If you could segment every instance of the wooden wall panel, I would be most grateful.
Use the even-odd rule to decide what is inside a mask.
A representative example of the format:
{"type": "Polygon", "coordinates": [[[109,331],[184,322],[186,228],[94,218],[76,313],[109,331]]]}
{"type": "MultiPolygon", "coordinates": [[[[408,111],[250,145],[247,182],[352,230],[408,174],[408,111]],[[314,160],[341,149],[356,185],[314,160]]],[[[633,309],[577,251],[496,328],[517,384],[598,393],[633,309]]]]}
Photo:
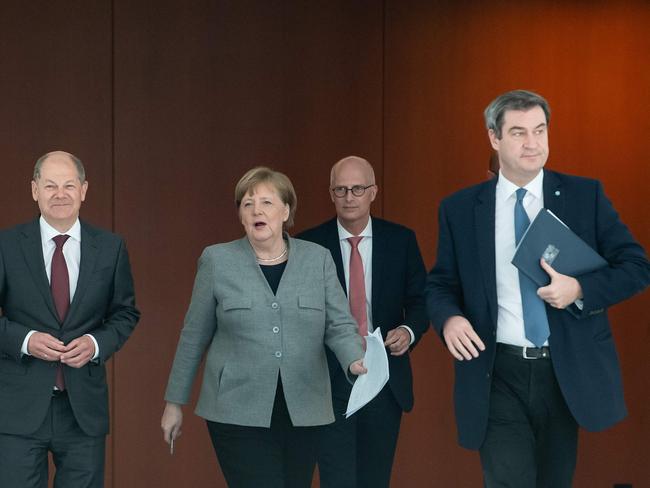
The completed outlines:
{"type": "Polygon", "coordinates": [[[234,186],[239,177],[254,165],[267,164],[286,172],[295,184],[299,199],[297,229],[312,225],[333,214],[327,193],[330,164],[342,156],[355,151],[381,161],[381,53],[382,11],[371,2],[332,2],[308,6],[302,2],[194,2],[164,1],[150,3],[115,1],[115,227],[128,237],[143,320],[116,367],[116,439],[115,486],[224,486],[203,421],[185,407],[185,425],[174,456],[170,458],[159,427],[166,381],[190,295],[198,257],[205,246],[242,236],[233,199],[234,186]]]}
{"type": "MultiPolygon", "coordinates": [[[[244,1],[43,2],[7,1],[0,6],[0,133],[4,135],[2,228],[25,220],[37,214],[28,189],[34,158],[55,147],[70,150],[86,162],[91,187],[81,216],[127,237],[143,319],[135,334],[112,362],[112,434],[108,444],[107,486],[224,486],[202,421],[186,409],[186,425],[175,456],[170,458],[158,428],[164,387],[189,296],[199,254],[204,246],[241,236],[232,197],[235,181],[252,165],[268,164],[290,175],[300,196],[296,232],[333,215],[327,191],[329,168],[334,161],[350,153],[364,156],[374,163],[381,190],[374,212],[415,228],[428,267],[435,258],[437,206],[443,195],[484,178],[490,150],[480,113],[497,93],[516,87],[532,88],[547,96],[553,108],[550,168],[599,177],[623,218],[646,248],[650,245],[650,207],[643,198],[649,175],[643,146],[649,127],[649,43],[650,9],[644,1],[558,2],[463,1],[365,0],[356,2],[244,1]]],[[[451,401],[453,374],[451,358],[431,331],[414,352],[416,408],[404,418],[393,477],[394,487],[479,486],[481,478],[477,454],[457,447],[451,401]]],[[[607,486],[624,480],[641,487],[650,477],[650,469],[642,456],[650,432],[646,416],[650,384],[644,349],[650,338],[648,293],[611,310],[622,363],[630,416],[616,428],[601,434],[582,434],[576,487],[607,486]]]]}
{"type": "MultiPolygon", "coordinates": [[[[415,227],[428,266],[434,263],[437,232],[437,205],[444,196],[485,178],[490,151],[481,111],[498,93],[517,88],[534,89],[548,98],[552,108],[549,168],[599,178],[628,226],[647,249],[650,244],[650,209],[646,197],[649,175],[645,143],[650,126],[647,114],[650,103],[648,63],[650,12],[647,2],[526,2],[494,1],[428,2],[387,0],[386,4],[384,192],[385,216],[415,227]]],[[[481,484],[478,455],[457,447],[452,405],[452,369],[450,355],[433,334],[415,351],[416,387],[416,408],[403,424],[394,478],[395,486],[440,486],[473,487],[481,484]]],[[[620,353],[630,416],[615,428],[600,434],[582,433],[575,487],[610,486],[616,482],[633,482],[635,486],[644,486],[650,478],[650,466],[640,458],[650,427],[646,421],[650,387],[644,351],[650,334],[648,293],[614,308],[610,313],[620,353]]]]}
{"type": "MultiPolygon", "coordinates": [[[[65,2],[8,0],[0,3],[0,130],[3,153],[0,161],[2,189],[0,228],[5,228],[35,218],[39,213],[37,204],[32,200],[30,184],[34,163],[45,152],[60,149],[74,153],[84,161],[89,182],[87,198],[81,209],[81,217],[99,226],[111,229],[113,194],[112,167],[112,140],[111,5],[107,2],[90,2],[75,0],[65,2]]],[[[107,483],[111,483],[112,437],[107,442],[107,483]]],[[[109,363],[109,382],[112,377],[112,363],[109,363]]]]}

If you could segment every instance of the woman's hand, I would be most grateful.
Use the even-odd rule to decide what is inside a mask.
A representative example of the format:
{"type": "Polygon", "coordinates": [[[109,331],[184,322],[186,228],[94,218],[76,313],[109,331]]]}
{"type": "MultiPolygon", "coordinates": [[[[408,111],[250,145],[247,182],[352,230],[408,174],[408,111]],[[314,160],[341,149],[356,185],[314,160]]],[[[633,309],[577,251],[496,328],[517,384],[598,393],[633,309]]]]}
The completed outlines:
{"type": "Polygon", "coordinates": [[[350,372],[354,375],[359,375],[366,374],[368,370],[364,367],[363,363],[363,359],[360,359],[350,364],[349,368],[350,372]]]}
{"type": "Polygon", "coordinates": [[[161,421],[161,426],[163,433],[164,440],[171,445],[172,441],[180,436],[183,417],[181,405],[173,403],[167,402],[163,414],[161,421]]]}

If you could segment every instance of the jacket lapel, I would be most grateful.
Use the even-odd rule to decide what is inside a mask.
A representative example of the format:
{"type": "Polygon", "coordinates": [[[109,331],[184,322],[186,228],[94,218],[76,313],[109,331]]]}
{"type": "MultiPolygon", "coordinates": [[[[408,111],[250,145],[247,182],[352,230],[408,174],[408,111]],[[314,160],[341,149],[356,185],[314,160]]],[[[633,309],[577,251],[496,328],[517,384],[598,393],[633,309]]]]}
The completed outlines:
{"type": "Polygon", "coordinates": [[[326,236],[326,247],[329,249],[335,264],[339,281],[344,291],[347,295],[346,285],[342,259],[341,249],[336,218],[334,218],[327,223],[326,236]]]}
{"type": "Polygon", "coordinates": [[[496,280],[495,255],[495,204],[496,182],[496,178],[485,184],[478,194],[474,211],[476,236],[479,261],[489,305],[491,317],[495,328],[497,321],[497,303],[496,280]]]}
{"type": "Polygon", "coordinates": [[[21,245],[26,264],[37,289],[42,295],[49,310],[58,321],[58,315],[53,300],[45,268],[40,232],[39,221],[35,220],[24,228],[22,235],[21,245]]]}
{"type": "Polygon", "coordinates": [[[565,207],[565,197],[562,188],[561,180],[558,177],[554,172],[544,170],[543,188],[544,198],[544,207],[552,212],[563,221],[566,222],[565,207]]]}
{"type": "Polygon", "coordinates": [[[83,296],[90,285],[92,276],[99,250],[94,233],[93,234],[83,222],[81,224],[81,254],[79,274],[76,290],[64,323],[69,321],[73,317],[83,300],[83,296]]]}
{"type": "Polygon", "coordinates": [[[383,234],[384,228],[380,220],[373,218],[372,223],[372,255],[371,259],[372,275],[372,288],[371,292],[372,314],[373,319],[377,321],[377,314],[375,308],[380,302],[381,292],[381,284],[383,283],[382,272],[387,261],[387,252],[385,246],[387,240],[383,238],[383,234]]]}

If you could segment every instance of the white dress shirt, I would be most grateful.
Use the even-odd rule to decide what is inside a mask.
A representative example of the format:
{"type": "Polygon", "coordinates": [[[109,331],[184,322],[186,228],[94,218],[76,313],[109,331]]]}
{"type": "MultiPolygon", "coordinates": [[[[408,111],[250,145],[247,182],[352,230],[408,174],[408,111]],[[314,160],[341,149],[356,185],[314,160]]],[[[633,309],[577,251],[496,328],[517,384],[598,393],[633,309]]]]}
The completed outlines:
{"type": "MultiPolygon", "coordinates": [[[[519,187],[510,181],[500,172],[496,188],[495,217],[495,251],[496,279],[498,310],[497,323],[497,342],[519,346],[535,347],[525,336],[518,269],[511,263],[515,250],[514,210],[516,201],[516,192],[519,187]]],[[[544,205],[543,188],[543,169],[537,176],[524,187],[527,191],[522,202],[531,223],[544,205]]]]}
{"type": "MultiPolygon", "coordinates": [[[[62,251],[65,259],[69,277],[70,295],[70,300],[72,303],[77,286],[78,281],[81,256],[81,229],[79,220],[77,219],[71,228],[67,231],[63,233],[70,236],[64,244],[62,251]]],[[[39,220],[42,248],[46,274],[49,282],[51,281],[51,264],[56,245],[52,239],[62,233],[48,224],[45,219],[41,216],[39,220]]],[[[21,350],[23,354],[29,355],[27,346],[30,338],[36,331],[32,329],[24,339],[21,350]]],[[[91,334],[85,334],[94,341],[95,349],[95,354],[91,360],[95,360],[99,354],[99,348],[96,340],[91,334]]]]}
{"type": "MultiPolygon", "coordinates": [[[[359,235],[363,237],[359,243],[358,248],[362,261],[364,272],[364,276],[366,299],[367,323],[369,334],[374,330],[372,315],[372,305],[371,301],[372,291],[372,220],[370,216],[367,225],[359,235]]],[[[346,289],[349,293],[349,273],[350,259],[352,247],[350,243],[347,239],[355,236],[346,230],[337,219],[337,223],[345,281],[346,289]]],[[[410,336],[410,345],[414,342],[414,334],[410,327],[403,325],[399,325],[408,331],[410,336]]]]}

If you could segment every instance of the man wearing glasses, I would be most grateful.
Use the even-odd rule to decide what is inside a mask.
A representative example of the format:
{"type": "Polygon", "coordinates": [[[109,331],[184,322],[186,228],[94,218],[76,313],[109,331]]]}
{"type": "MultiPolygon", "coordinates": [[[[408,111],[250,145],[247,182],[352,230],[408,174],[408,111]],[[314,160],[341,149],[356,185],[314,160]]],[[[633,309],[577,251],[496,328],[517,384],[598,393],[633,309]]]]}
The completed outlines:
{"type": "Polygon", "coordinates": [[[379,327],[389,351],[390,380],[376,398],[349,419],[344,418],[351,387],[331,351],[327,350],[336,422],[322,428],[318,438],[316,453],[320,476],[320,486],[324,488],[388,487],[399,430],[402,412],[413,408],[412,376],[408,352],[413,348],[428,327],[423,295],[426,272],[414,232],[400,225],[370,216],[370,207],[378,192],[373,169],[366,159],[350,156],[337,162],[332,168],[330,176],[330,194],[338,216],[297,236],[329,248],[337,267],[339,279],[349,298],[351,311],[359,325],[359,333],[364,336],[379,327]]]}

